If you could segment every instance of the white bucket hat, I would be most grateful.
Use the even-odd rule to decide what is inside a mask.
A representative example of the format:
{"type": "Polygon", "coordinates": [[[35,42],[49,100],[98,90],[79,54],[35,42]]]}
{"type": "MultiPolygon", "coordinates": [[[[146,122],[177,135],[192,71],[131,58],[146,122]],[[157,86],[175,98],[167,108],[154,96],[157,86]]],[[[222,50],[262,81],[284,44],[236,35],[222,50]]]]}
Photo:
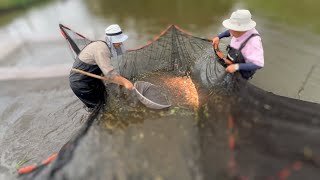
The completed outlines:
{"type": "Polygon", "coordinates": [[[121,43],[125,41],[128,37],[127,35],[123,34],[123,33],[119,25],[118,24],[114,24],[109,26],[105,29],[105,31],[106,35],[111,43],[121,43]]]}
{"type": "Polygon", "coordinates": [[[249,10],[238,10],[234,12],[231,15],[230,19],[224,20],[223,23],[222,23],[225,28],[236,31],[247,31],[252,29],[256,26],[256,22],[251,19],[251,14],[249,10]]]}

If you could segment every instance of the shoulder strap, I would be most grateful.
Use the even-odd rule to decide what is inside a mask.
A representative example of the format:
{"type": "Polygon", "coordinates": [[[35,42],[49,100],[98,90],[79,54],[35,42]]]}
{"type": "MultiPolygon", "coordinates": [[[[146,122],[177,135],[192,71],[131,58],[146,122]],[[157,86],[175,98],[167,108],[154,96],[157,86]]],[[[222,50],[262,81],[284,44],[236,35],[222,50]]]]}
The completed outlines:
{"type": "Polygon", "coordinates": [[[250,39],[256,36],[260,36],[261,35],[254,33],[256,34],[251,34],[241,45],[239,49],[240,52],[242,49],[243,49],[250,39]]]}
{"type": "Polygon", "coordinates": [[[106,44],[107,45],[108,45],[106,41],[101,40],[97,40],[93,42],[102,42],[106,44]]]}

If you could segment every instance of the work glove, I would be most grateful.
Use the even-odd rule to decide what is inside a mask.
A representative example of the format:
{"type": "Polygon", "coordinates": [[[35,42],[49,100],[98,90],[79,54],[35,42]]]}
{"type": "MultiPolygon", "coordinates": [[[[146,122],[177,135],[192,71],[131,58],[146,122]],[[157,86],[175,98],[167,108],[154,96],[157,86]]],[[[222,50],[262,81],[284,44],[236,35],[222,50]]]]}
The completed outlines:
{"type": "Polygon", "coordinates": [[[216,37],[211,40],[213,41],[212,44],[214,49],[217,55],[220,59],[221,60],[219,60],[221,64],[224,64],[229,65],[233,63],[229,60],[223,57],[225,56],[220,52],[218,47],[219,45],[220,40],[219,37],[216,37]]]}
{"type": "Polygon", "coordinates": [[[226,69],[226,72],[233,73],[239,70],[239,64],[233,64],[229,65],[226,69]]]}
{"type": "Polygon", "coordinates": [[[212,44],[214,48],[214,49],[218,49],[219,43],[220,41],[219,37],[216,37],[212,39],[212,44]]]}
{"type": "Polygon", "coordinates": [[[124,84],[124,86],[126,89],[131,91],[134,90],[134,86],[130,81],[126,81],[124,84]]]}

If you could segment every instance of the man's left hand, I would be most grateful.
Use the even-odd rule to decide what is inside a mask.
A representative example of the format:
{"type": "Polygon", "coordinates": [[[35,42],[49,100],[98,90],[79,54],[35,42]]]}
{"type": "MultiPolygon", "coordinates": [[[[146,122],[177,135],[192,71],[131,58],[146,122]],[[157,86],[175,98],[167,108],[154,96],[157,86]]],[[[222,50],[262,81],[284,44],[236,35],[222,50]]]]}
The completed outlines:
{"type": "Polygon", "coordinates": [[[239,70],[239,64],[233,64],[229,65],[226,69],[227,72],[232,73],[233,73],[239,70]]]}

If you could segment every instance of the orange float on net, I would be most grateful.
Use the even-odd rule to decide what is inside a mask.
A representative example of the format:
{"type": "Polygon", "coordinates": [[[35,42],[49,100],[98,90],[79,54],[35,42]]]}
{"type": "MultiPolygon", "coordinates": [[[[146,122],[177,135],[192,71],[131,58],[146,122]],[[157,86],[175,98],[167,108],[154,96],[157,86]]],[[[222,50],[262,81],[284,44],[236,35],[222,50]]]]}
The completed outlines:
{"type": "Polygon", "coordinates": [[[34,166],[23,167],[25,168],[20,168],[18,171],[19,174],[23,174],[28,173],[32,171],[37,167],[33,165],[34,166]]]}
{"type": "Polygon", "coordinates": [[[293,170],[297,171],[301,169],[302,167],[302,162],[298,161],[296,161],[292,166],[293,170]]]}
{"type": "Polygon", "coordinates": [[[51,162],[55,159],[56,159],[56,158],[58,154],[57,153],[53,155],[49,157],[49,158],[42,162],[42,164],[46,164],[45,165],[50,163],[51,162]]]}
{"type": "Polygon", "coordinates": [[[232,150],[236,149],[235,148],[235,139],[233,134],[232,133],[229,137],[229,148],[232,150]]]}
{"type": "Polygon", "coordinates": [[[286,169],[281,170],[278,175],[280,180],[285,180],[289,177],[291,173],[289,169],[288,168],[284,168],[286,169]]]}

